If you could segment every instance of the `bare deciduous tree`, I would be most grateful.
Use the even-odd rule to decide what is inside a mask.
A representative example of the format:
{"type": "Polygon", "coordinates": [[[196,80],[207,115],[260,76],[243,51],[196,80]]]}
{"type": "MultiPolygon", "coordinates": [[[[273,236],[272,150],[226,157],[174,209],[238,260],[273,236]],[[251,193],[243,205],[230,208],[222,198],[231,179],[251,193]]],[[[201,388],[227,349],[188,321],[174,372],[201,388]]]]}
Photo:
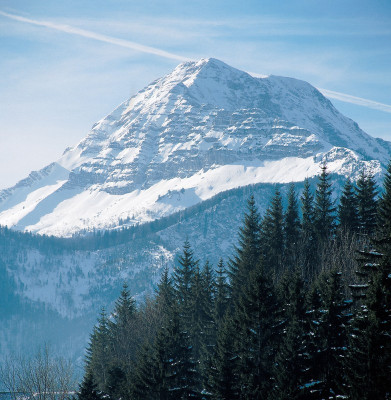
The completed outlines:
{"type": "Polygon", "coordinates": [[[12,400],[17,400],[22,395],[29,399],[44,400],[67,400],[77,387],[77,385],[74,374],[74,370],[71,362],[61,358],[52,357],[50,353],[49,348],[46,346],[31,357],[18,356],[8,357],[0,368],[0,381],[10,394],[12,400]]]}

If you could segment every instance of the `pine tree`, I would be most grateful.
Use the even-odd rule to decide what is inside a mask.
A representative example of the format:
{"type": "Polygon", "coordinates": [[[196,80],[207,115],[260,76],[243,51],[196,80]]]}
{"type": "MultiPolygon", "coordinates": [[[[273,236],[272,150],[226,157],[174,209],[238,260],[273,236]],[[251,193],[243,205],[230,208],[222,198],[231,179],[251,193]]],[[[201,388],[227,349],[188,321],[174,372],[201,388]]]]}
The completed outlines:
{"type": "Polygon", "coordinates": [[[314,216],[314,221],[317,238],[322,241],[326,241],[333,233],[335,225],[334,214],[336,209],[334,206],[332,199],[332,193],[329,175],[326,164],[323,164],[321,168],[321,173],[318,182],[315,195],[314,216]]]}
{"type": "Polygon", "coordinates": [[[288,267],[293,268],[295,267],[296,261],[297,244],[299,243],[300,239],[300,223],[298,209],[298,205],[295,191],[293,183],[289,188],[287,209],[284,216],[284,225],[285,247],[285,262],[288,267]]]}
{"type": "Polygon", "coordinates": [[[265,265],[271,270],[273,274],[278,275],[282,272],[282,259],[284,251],[283,217],[283,213],[282,198],[279,189],[277,188],[262,222],[262,243],[265,265]]]}
{"type": "Polygon", "coordinates": [[[85,375],[77,393],[77,400],[101,400],[102,398],[101,394],[100,393],[97,388],[97,386],[94,381],[93,376],[91,372],[87,372],[86,375],[85,375]]]}
{"type": "Polygon", "coordinates": [[[355,190],[350,179],[347,179],[345,184],[338,209],[338,217],[341,229],[352,233],[358,231],[359,227],[358,202],[355,194],[355,190]]]}
{"type": "Polygon", "coordinates": [[[373,234],[376,227],[377,217],[377,202],[376,198],[378,193],[376,182],[373,175],[362,170],[359,178],[357,181],[357,192],[358,212],[359,216],[360,228],[361,232],[369,235],[373,234]]]}
{"type": "Polygon", "coordinates": [[[243,225],[239,231],[239,246],[235,247],[235,253],[233,257],[229,262],[230,294],[233,303],[236,302],[243,288],[247,285],[250,273],[256,266],[259,260],[261,254],[260,247],[260,217],[256,208],[254,198],[252,195],[247,202],[247,212],[245,213],[243,225]]]}

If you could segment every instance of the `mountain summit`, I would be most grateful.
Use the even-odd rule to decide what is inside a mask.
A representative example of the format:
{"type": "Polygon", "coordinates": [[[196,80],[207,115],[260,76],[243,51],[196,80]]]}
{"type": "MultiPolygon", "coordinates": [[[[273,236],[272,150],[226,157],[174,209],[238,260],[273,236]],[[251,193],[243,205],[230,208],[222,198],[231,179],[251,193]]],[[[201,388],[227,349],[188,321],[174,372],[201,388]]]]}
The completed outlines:
{"type": "Polygon", "coordinates": [[[360,129],[356,123],[342,115],[317,89],[304,81],[276,76],[256,78],[214,58],[182,63],[169,74],[153,82],[93,126],[89,134],[76,146],[66,150],[60,159],[41,170],[33,173],[13,187],[0,192],[0,223],[17,229],[62,236],[68,236],[81,230],[116,228],[123,220],[129,225],[160,218],[208,199],[220,192],[255,183],[301,181],[318,173],[320,164],[326,160],[331,171],[341,175],[354,177],[363,166],[378,174],[391,155],[391,143],[371,137],[360,129]]]}

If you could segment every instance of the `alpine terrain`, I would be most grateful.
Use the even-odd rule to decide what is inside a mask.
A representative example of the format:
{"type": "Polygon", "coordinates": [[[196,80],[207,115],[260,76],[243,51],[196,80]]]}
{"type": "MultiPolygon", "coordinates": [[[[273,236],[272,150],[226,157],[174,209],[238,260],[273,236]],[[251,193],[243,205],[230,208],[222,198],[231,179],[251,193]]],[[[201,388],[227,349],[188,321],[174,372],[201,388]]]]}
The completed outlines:
{"type": "Polygon", "coordinates": [[[8,189],[0,191],[0,272],[1,308],[0,355],[21,347],[31,350],[32,344],[46,341],[55,344],[63,353],[80,354],[101,306],[109,307],[117,297],[124,281],[128,282],[130,293],[136,297],[148,291],[159,278],[164,266],[172,267],[177,252],[188,238],[197,255],[197,248],[216,265],[221,254],[225,259],[232,254],[248,196],[253,194],[260,213],[264,212],[277,186],[286,196],[288,183],[295,182],[298,194],[306,177],[312,184],[326,161],[335,192],[339,193],[346,178],[357,179],[362,169],[380,178],[391,156],[391,143],[368,136],[355,122],[344,116],[315,88],[306,82],[290,78],[274,76],[258,78],[212,58],[181,64],[168,75],[153,82],[94,125],[89,134],[74,147],[66,150],[61,158],[8,189]]]}
{"type": "Polygon", "coordinates": [[[322,94],[308,83],[290,78],[271,76],[264,78],[256,78],[214,59],[202,59],[197,62],[187,62],[180,65],[170,74],[153,82],[94,125],[87,137],[74,147],[66,150],[60,159],[8,189],[0,192],[0,224],[16,229],[59,236],[69,236],[82,230],[115,228],[125,221],[127,226],[155,220],[211,198],[221,192],[256,183],[281,183],[302,181],[319,173],[319,165],[326,160],[330,171],[345,176],[354,176],[364,165],[374,173],[380,173],[382,165],[389,160],[391,144],[371,137],[361,130],[356,123],[340,114],[322,94]]]}

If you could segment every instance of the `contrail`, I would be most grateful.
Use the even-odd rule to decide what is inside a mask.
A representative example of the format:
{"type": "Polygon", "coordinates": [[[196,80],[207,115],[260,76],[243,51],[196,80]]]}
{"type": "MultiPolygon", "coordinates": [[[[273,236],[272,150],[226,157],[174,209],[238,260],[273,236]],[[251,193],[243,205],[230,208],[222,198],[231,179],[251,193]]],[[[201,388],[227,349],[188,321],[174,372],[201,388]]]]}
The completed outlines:
{"type": "MultiPolygon", "coordinates": [[[[44,21],[40,21],[1,11],[0,10],[0,15],[18,21],[44,27],[60,31],[111,44],[138,51],[180,61],[193,61],[192,59],[153,47],[147,46],[127,40],[117,38],[78,28],[72,26],[44,21]]],[[[344,102],[358,105],[389,113],[391,113],[391,105],[389,105],[366,99],[346,94],[325,89],[317,88],[326,97],[344,102]]],[[[256,77],[264,77],[264,75],[249,73],[256,77]]]]}
{"type": "Polygon", "coordinates": [[[319,88],[317,89],[325,96],[329,98],[335,99],[340,101],[354,104],[382,111],[389,113],[391,113],[391,105],[389,105],[366,99],[346,94],[325,89],[319,88]]]}
{"type": "Polygon", "coordinates": [[[147,46],[127,40],[119,39],[114,37],[108,36],[82,29],[67,25],[43,21],[39,21],[0,11],[0,15],[18,21],[48,28],[92,39],[103,42],[112,44],[134,50],[180,61],[192,61],[191,59],[153,47],[147,46]]]}

